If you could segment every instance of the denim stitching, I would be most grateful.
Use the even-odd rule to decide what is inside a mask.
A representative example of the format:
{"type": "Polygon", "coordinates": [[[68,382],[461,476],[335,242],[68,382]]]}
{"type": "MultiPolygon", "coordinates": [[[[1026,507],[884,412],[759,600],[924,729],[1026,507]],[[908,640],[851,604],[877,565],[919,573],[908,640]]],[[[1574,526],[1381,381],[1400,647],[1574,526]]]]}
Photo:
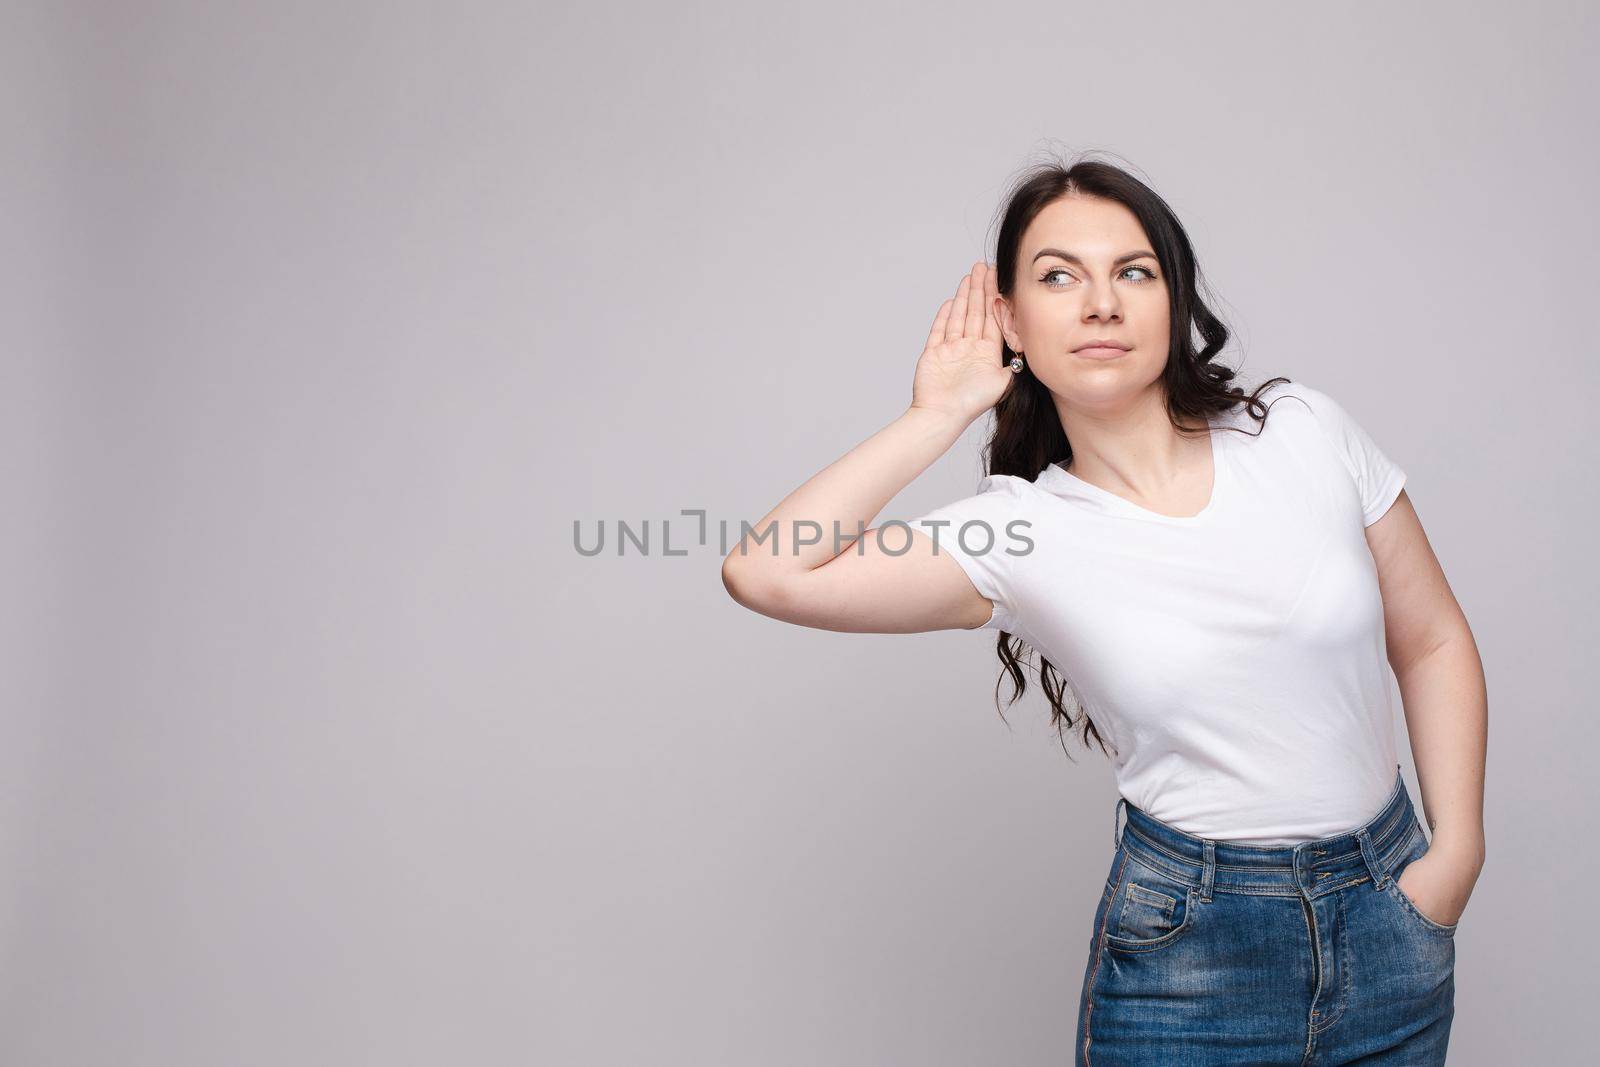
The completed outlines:
{"type": "MultiPolygon", "coordinates": [[[[1423,914],[1400,890],[1397,877],[1388,877],[1387,883],[1392,892],[1392,897],[1425,926],[1428,931],[1436,936],[1443,937],[1453,936],[1460,923],[1447,925],[1439,923],[1423,914]]],[[[1421,827],[1413,823],[1412,831],[1408,844],[1422,835],[1421,827]]],[[[1404,851],[1397,854],[1404,855],[1404,851]]]]}
{"type": "MultiPolygon", "coordinates": [[[[1214,892],[1248,895],[1294,897],[1301,896],[1298,886],[1250,882],[1233,882],[1214,885],[1214,892]]],[[[1146,854],[1129,850],[1129,855],[1139,863],[1188,887],[1194,887],[1191,873],[1177,870],[1146,854]]],[[[1320,897],[1368,880],[1369,874],[1355,874],[1347,880],[1316,887],[1311,896],[1320,897]]],[[[1285,867],[1279,869],[1287,871],[1292,869],[1285,867]]]]}
{"type": "Polygon", "coordinates": [[[1198,889],[1191,886],[1187,895],[1185,918],[1178,926],[1153,939],[1131,939],[1108,933],[1105,938],[1106,944],[1113,950],[1133,953],[1150,951],[1164,947],[1177,939],[1190,928],[1194,920],[1198,889]]]}
{"type": "Polygon", "coordinates": [[[1309,894],[1314,899],[1319,899],[1330,894],[1338,892],[1368,880],[1370,876],[1363,874],[1352,877],[1348,880],[1331,885],[1318,887],[1315,891],[1309,894]]]}
{"type": "MultiPolygon", "coordinates": [[[[1100,931],[1096,940],[1094,964],[1090,972],[1086,997],[1083,1026],[1083,1051],[1085,1067],[1089,1066],[1090,1032],[1090,1021],[1092,1014],[1094,989],[1106,937],[1106,930],[1111,914],[1110,899],[1102,914],[1100,931]]],[[[1128,860],[1128,854],[1124,852],[1111,885],[1112,894],[1114,899],[1116,884],[1120,884],[1121,879],[1128,860]]]]}
{"type": "MultiPolygon", "coordinates": [[[[1408,797],[1403,802],[1395,803],[1403,794],[1404,784],[1397,769],[1396,782],[1377,821],[1338,836],[1350,836],[1366,830],[1369,843],[1383,871],[1392,870],[1398,857],[1403,855],[1420,829],[1408,797]],[[1406,819],[1407,811],[1413,812],[1411,820],[1406,819]]],[[[1193,869],[1200,862],[1177,854],[1143,833],[1128,820],[1121,825],[1122,845],[1130,831],[1141,847],[1126,850],[1141,864],[1186,886],[1193,886],[1193,869]]],[[[1301,896],[1299,887],[1268,882],[1238,881],[1214,886],[1214,891],[1239,895],[1288,897],[1301,896]]],[[[1293,865],[1248,866],[1218,863],[1214,869],[1218,871],[1244,873],[1286,873],[1295,871],[1293,865]]],[[[1354,875],[1340,882],[1318,886],[1308,895],[1317,898],[1369,881],[1370,873],[1354,875]]],[[[1453,932],[1455,927],[1444,927],[1417,913],[1436,933],[1453,932]]],[[[1229,844],[1230,848],[1264,852],[1275,847],[1229,844]]],[[[1181,835],[1204,846],[1206,839],[1181,835]]],[[[1359,855],[1359,850],[1344,855],[1359,855]]]]}
{"type": "Polygon", "coordinates": [[[1412,817],[1410,822],[1415,827],[1415,809],[1408,804],[1398,806],[1388,823],[1369,835],[1375,846],[1380,849],[1390,845],[1404,836],[1406,829],[1405,816],[1409,808],[1412,817]]]}
{"type": "MultiPolygon", "coordinates": [[[[1316,967],[1316,979],[1310,1004],[1316,1004],[1322,986],[1322,957],[1319,935],[1311,902],[1301,895],[1302,915],[1306,923],[1313,961],[1316,967]]],[[[1307,1038],[1301,1063],[1302,1067],[1309,1062],[1313,1050],[1316,1032],[1315,1027],[1315,1009],[1309,1009],[1313,1014],[1307,1019],[1307,1038]]]]}
{"type": "Polygon", "coordinates": [[[1424,924],[1431,934],[1441,937],[1448,937],[1454,934],[1459,924],[1446,925],[1438,923],[1425,915],[1400,891],[1397,880],[1391,880],[1390,884],[1392,894],[1396,900],[1418,920],[1424,924]]]}
{"type": "MultiPolygon", "coordinates": [[[[1374,830],[1364,826],[1334,837],[1353,836],[1362,829],[1369,829],[1369,839],[1380,854],[1396,839],[1404,837],[1406,805],[1398,805],[1394,811],[1387,813],[1379,827],[1374,830]]],[[[1204,865],[1200,861],[1175,853],[1144,834],[1131,821],[1123,824],[1122,834],[1124,838],[1130,833],[1147,847],[1160,855],[1186,865],[1204,865]]],[[[1214,866],[1220,871],[1293,871],[1293,865],[1235,865],[1219,863],[1214,866]]],[[[1285,847],[1254,846],[1228,843],[1230,848],[1264,852],[1285,847]]],[[[1183,834],[1203,847],[1207,840],[1183,834]]],[[[1391,802],[1397,793],[1391,792],[1391,802]]],[[[1411,829],[1415,829],[1414,818],[1411,829]]]]}
{"type": "Polygon", "coordinates": [[[1158,908],[1170,919],[1177,902],[1175,898],[1130,881],[1128,895],[1125,899],[1124,911],[1128,900],[1137,898],[1143,903],[1158,908]]]}
{"type": "Polygon", "coordinates": [[[1320,1034],[1327,1031],[1345,1012],[1351,999],[1351,958],[1348,937],[1349,920],[1346,914],[1346,898],[1342,894],[1336,898],[1338,948],[1341,974],[1340,989],[1341,1000],[1336,1011],[1332,1016],[1322,1019],[1318,1025],[1313,1028],[1313,1033],[1320,1034]]]}
{"type": "MultiPolygon", "coordinates": [[[[1297,886],[1255,882],[1231,882],[1227,884],[1214,884],[1214,891],[1246,895],[1281,896],[1292,897],[1301,895],[1297,886]]],[[[1162,852],[1160,856],[1150,854],[1141,849],[1128,849],[1126,854],[1139,863],[1188,887],[1194,885],[1192,872],[1179,869],[1162,862],[1162,857],[1171,854],[1162,852]]],[[[1316,887],[1311,896],[1320,897],[1366,880],[1370,875],[1357,873],[1347,880],[1316,887]]],[[[1218,864],[1216,869],[1240,871],[1263,869],[1233,867],[1218,864]]],[[[1292,871],[1293,867],[1273,867],[1269,870],[1292,871]]]]}
{"type": "Polygon", "coordinates": [[[1383,870],[1384,880],[1388,880],[1399,861],[1413,845],[1416,835],[1420,833],[1420,828],[1413,816],[1409,826],[1400,834],[1383,848],[1374,850],[1380,852],[1379,859],[1383,870]]]}
{"type": "MultiPolygon", "coordinates": [[[[1120,905],[1117,910],[1117,921],[1115,925],[1116,934],[1108,934],[1108,937],[1119,937],[1123,936],[1121,932],[1127,928],[1126,912],[1131,904],[1136,902],[1136,893],[1152,893],[1139,885],[1130,877],[1120,905]]],[[[1165,901],[1172,899],[1161,895],[1165,901]]],[[[1174,899],[1171,906],[1175,907],[1176,902],[1174,899]]],[[[1108,923],[1107,929],[1112,929],[1108,923]]],[[[1167,915],[1170,919],[1170,910],[1167,915]]]]}

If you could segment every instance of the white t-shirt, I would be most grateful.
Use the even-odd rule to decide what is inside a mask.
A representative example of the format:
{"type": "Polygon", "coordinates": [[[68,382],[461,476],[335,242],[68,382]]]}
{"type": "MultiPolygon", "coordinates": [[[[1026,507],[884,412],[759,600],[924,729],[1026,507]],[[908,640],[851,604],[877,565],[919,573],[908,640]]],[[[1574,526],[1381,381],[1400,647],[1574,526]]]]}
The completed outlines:
{"type": "Polygon", "coordinates": [[[1211,420],[1215,480],[1211,501],[1194,517],[1161,516],[1050,464],[1034,481],[1006,474],[984,477],[976,493],[910,521],[956,559],[995,610],[983,629],[1004,629],[1032,645],[1062,673],[1113,753],[1119,791],[1131,804],[1193,836],[1263,845],[1289,844],[1352,830],[1378,811],[1391,792],[1397,763],[1382,603],[1364,528],[1382,517],[1401,491],[1406,476],[1339,405],[1321,391],[1293,382],[1276,384],[1261,397],[1272,406],[1263,428],[1240,405],[1211,420]]]}

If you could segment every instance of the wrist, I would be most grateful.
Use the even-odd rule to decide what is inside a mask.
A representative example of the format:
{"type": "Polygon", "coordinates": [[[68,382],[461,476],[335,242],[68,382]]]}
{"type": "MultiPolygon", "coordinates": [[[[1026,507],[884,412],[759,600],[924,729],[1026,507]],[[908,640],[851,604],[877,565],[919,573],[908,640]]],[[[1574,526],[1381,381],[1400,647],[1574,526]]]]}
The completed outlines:
{"type": "Polygon", "coordinates": [[[1486,859],[1486,845],[1482,831],[1460,831],[1442,827],[1435,832],[1428,851],[1443,855],[1459,865],[1481,869],[1486,859]]]}
{"type": "Polygon", "coordinates": [[[913,404],[901,415],[902,419],[931,433],[948,436],[952,442],[961,435],[976,418],[976,414],[970,415],[913,404]]]}

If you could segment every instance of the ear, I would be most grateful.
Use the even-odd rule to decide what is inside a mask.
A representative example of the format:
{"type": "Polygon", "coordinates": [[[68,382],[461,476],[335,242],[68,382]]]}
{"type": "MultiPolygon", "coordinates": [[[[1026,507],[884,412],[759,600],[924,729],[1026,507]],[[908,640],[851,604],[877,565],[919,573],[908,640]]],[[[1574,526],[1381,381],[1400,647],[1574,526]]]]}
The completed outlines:
{"type": "Polygon", "coordinates": [[[997,294],[994,300],[993,313],[1001,330],[1006,343],[1014,352],[1021,351],[1021,340],[1014,328],[1013,319],[1010,305],[1006,298],[997,294]]]}

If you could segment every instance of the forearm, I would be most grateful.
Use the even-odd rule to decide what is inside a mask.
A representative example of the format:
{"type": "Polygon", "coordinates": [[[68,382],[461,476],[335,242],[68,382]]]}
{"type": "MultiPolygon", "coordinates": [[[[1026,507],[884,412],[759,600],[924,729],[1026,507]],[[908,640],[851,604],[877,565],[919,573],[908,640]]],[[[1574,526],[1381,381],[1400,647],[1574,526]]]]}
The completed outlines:
{"type": "Polygon", "coordinates": [[[971,421],[914,406],[790,493],[762,518],[731,552],[724,566],[725,575],[766,582],[809,571],[829,561],[857,538],[859,531],[868,528],[884,506],[950,448],[971,421]],[[839,533],[835,546],[835,522],[839,533]]]}
{"type": "Polygon", "coordinates": [[[1481,867],[1485,852],[1483,805],[1487,736],[1487,694],[1481,660],[1472,635],[1463,618],[1459,631],[1424,655],[1396,671],[1426,819],[1432,833],[1432,848],[1481,867]]]}

